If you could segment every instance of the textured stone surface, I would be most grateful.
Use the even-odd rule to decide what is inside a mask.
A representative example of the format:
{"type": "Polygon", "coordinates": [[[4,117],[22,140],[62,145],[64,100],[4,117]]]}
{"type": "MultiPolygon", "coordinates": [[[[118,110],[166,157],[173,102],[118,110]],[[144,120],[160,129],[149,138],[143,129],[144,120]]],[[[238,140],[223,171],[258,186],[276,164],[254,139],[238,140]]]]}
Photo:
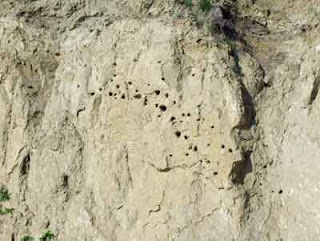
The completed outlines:
{"type": "Polygon", "coordinates": [[[2,1],[0,15],[0,183],[10,191],[11,199],[6,205],[14,208],[13,214],[0,216],[0,240],[18,240],[27,233],[37,238],[46,230],[50,230],[61,240],[317,240],[319,233],[319,142],[319,88],[320,84],[319,21],[320,8],[318,1],[240,1],[232,3],[232,14],[237,14],[231,22],[239,38],[229,40],[221,33],[213,33],[207,25],[209,13],[197,12],[196,1],[191,9],[177,1],[99,1],[2,1]]]}

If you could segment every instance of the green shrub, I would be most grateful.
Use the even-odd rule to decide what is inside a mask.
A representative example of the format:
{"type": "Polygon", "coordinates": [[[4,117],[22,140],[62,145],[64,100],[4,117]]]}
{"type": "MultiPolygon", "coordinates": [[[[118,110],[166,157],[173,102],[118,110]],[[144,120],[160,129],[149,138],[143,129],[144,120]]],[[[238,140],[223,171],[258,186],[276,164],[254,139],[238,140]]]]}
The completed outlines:
{"type": "Polygon", "coordinates": [[[31,236],[27,235],[23,237],[19,240],[22,241],[32,241],[35,239],[31,236]]]}
{"type": "MultiPolygon", "coordinates": [[[[0,190],[0,203],[5,202],[10,200],[10,196],[9,192],[5,187],[1,187],[0,190]]],[[[0,204],[0,215],[12,214],[12,213],[14,209],[10,208],[3,208],[2,204],[0,204]]]]}
{"type": "Polygon", "coordinates": [[[2,202],[9,201],[10,199],[10,195],[7,189],[3,187],[1,187],[0,190],[0,202],[2,202]]]}
{"type": "Polygon", "coordinates": [[[3,215],[12,214],[14,210],[13,208],[4,208],[4,210],[1,206],[0,209],[0,215],[3,215]]]}
{"type": "Polygon", "coordinates": [[[50,241],[56,236],[49,230],[47,231],[46,232],[41,238],[40,236],[40,241],[50,241]]]}
{"type": "Polygon", "coordinates": [[[199,7],[202,11],[207,12],[211,10],[212,6],[210,0],[200,0],[199,5],[199,7]]]}

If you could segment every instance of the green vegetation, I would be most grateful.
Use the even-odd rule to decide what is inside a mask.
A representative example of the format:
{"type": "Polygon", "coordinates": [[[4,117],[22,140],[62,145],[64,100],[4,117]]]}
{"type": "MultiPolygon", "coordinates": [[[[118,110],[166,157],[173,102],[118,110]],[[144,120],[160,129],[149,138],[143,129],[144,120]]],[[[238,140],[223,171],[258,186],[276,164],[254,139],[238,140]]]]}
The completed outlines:
{"type": "MultiPolygon", "coordinates": [[[[5,202],[10,200],[10,195],[8,191],[5,187],[1,187],[0,190],[0,203],[5,202]]],[[[10,208],[4,208],[2,204],[0,204],[0,215],[4,215],[11,214],[13,213],[14,209],[10,208]]]]}
{"type": "Polygon", "coordinates": [[[196,25],[199,29],[200,28],[206,25],[210,21],[210,17],[208,14],[211,9],[212,9],[213,5],[211,4],[211,0],[175,0],[176,3],[184,5],[187,9],[178,8],[178,16],[176,12],[176,18],[182,18],[180,17],[184,16],[187,18],[191,19],[192,23],[196,25]],[[183,14],[186,9],[188,13],[181,15],[183,14]]]}
{"type": "MultiPolygon", "coordinates": [[[[55,235],[49,230],[48,230],[40,237],[39,241],[50,241],[54,239],[55,237],[55,235]]],[[[33,241],[36,239],[32,237],[33,236],[27,235],[23,237],[19,240],[22,241],[33,241]]]]}
{"type": "Polygon", "coordinates": [[[19,240],[22,241],[32,241],[35,239],[31,236],[27,235],[23,237],[19,240]]]}
{"type": "Polygon", "coordinates": [[[14,210],[13,208],[4,208],[0,207],[0,215],[12,214],[14,210]]]}
{"type": "Polygon", "coordinates": [[[56,236],[49,230],[47,231],[46,232],[41,238],[40,236],[40,241],[50,241],[56,236]]]}
{"type": "Polygon", "coordinates": [[[212,6],[210,0],[200,0],[199,4],[199,8],[204,12],[207,12],[211,10],[212,6]]]}
{"type": "Polygon", "coordinates": [[[1,187],[0,190],[0,202],[2,202],[9,201],[10,199],[10,195],[8,191],[5,187],[1,187]]]}
{"type": "MultiPolygon", "coordinates": [[[[3,207],[2,203],[10,200],[10,194],[7,188],[3,187],[1,187],[0,190],[0,215],[12,214],[14,210],[13,208],[7,208],[3,207]]],[[[49,230],[48,230],[41,236],[39,241],[51,241],[56,236],[49,230]]],[[[32,236],[28,235],[26,235],[19,240],[22,241],[31,241],[35,240],[32,236]]]]}

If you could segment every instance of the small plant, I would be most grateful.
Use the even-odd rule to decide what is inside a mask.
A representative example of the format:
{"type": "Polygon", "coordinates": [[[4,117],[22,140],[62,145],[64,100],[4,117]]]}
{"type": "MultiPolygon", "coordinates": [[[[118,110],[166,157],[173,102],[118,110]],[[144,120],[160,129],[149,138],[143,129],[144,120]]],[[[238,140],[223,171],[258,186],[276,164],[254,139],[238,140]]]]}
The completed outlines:
{"type": "Polygon", "coordinates": [[[207,12],[211,10],[212,6],[210,0],[200,0],[199,4],[199,8],[204,12],[207,12]]]}
{"type": "Polygon", "coordinates": [[[0,209],[0,215],[3,215],[12,214],[14,210],[13,208],[4,208],[4,210],[1,206],[0,209]]]}
{"type": "Polygon", "coordinates": [[[45,232],[41,238],[40,236],[40,241],[50,241],[56,236],[49,230],[45,232]]]}
{"type": "Polygon", "coordinates": [[[10,195],[8,191],[5,187],[1,187],[0,190],[0,202],[2,202],[9,201],[10,199],[10,195]]]}
{"type": "MultiPolygon", "coordinates": [[[[0,203],[5,202],[10,200],[10,196],[9,192],[5,187],[1,187],[0,190],[0,203]]],[[[12,214],[14,209],[10,208],[3,208],[2,204],[0,204],[0,215],[12,214]]]]}
{"type": "Polygon", "coordinates": [[[34,239],[32,236],[28,235],[27,235],[23,237],[19,240],[22,241],[33,241],[34,239]]]}

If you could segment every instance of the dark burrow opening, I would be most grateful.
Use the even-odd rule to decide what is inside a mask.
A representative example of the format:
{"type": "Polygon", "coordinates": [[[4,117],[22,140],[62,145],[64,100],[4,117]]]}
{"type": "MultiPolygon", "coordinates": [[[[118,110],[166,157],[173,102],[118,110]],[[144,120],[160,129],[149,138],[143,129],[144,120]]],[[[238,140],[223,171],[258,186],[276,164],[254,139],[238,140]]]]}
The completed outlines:
{"type": "Polygon", "coordinates": [[[141,99],[142,98],[141,94],[137,94],[133,96],[133,97],[137,99],[141,99]]]}
{"type": "Polygon", "coordinates": [[[69,183],[69,176],[65,174],[63,174],[62,177],[62,185],[61,183],[62,188],[66,189],[67,187],[68,189],[69,183]]]}
{"type": "Polygon", "coordinates": [[[23,159],[20,165],[20,175],[23,175],[21,176],[28,174],[30,167],[30,156],[28,153],[23,159]]]}
{"type": "Polygon", "coordinates": [[[167,108],[166,107],[165,105],[160,105],[159,107],[162,112],[165,112],[167,108]]]}

